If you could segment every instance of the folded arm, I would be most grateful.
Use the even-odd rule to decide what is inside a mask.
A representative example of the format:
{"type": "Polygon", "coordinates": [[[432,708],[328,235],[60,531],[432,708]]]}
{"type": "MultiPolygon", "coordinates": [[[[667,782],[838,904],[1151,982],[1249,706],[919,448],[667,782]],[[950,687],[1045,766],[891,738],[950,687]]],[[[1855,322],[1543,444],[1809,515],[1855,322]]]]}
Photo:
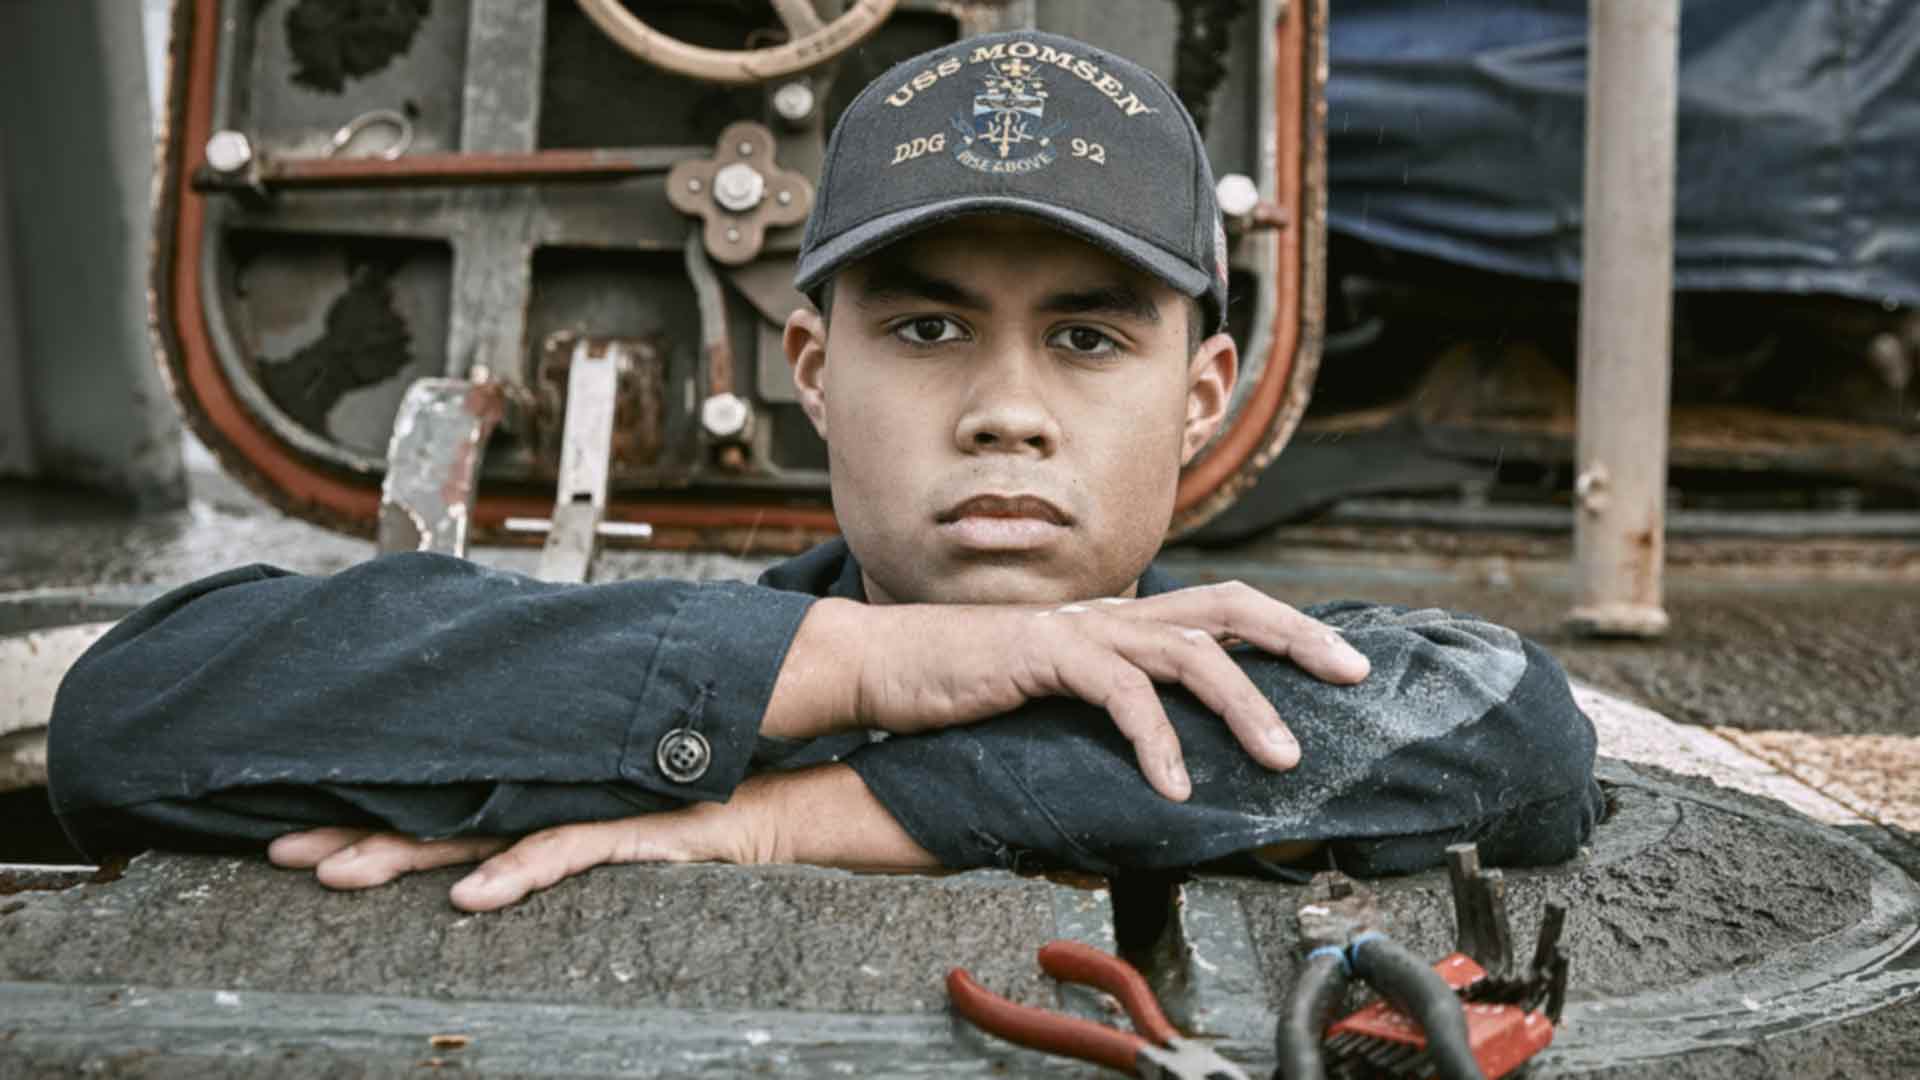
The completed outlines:
{"type": "Polygon", "coordinates": [[[1564,673],[1546,652],[1503,627],[1449,612],[1342,603],[1306,612],[1341,631],[1372,663],[1371,677],[1356,686],[1329,686],[1268,655],[1235,649],[1235,658],[1286,719],[1303,747],[1299,767],[1279,773],[1255,767],[1196,699],[1173,689],[1164,695],[1193,777],[1193,798],[1179,804],[1152,797],[1125,763],[1124,749],[1084,706],[1066,700],[1035,702],[991,722],[865,747],[847,759],[879,802],[924,847],[946,866],[1070,867],[1099,873],[1128,868],[1187,866],[1281,842],[1326,841],[1337,864],[1360,873],[1408,872],[1437,864],[1446,843],[1476,839],[1490,860],[1517,865],[1569,858],[1586,838],[1602,807],[1592,776],[1595,733],[1572,699],[1564,673]]]}
{"type": "Polygon", "coordinates": [[[554,585],[440,556],[417,554],[381,558],[322,579],[251,566],[182,587],[123,620],[72,667],[56,699],[48,743],[51,800],[76,843],[91,854],[124,846],[229,847],[263,841],[297,824],[384,824],[429,837],[537,821],[547,811],[637,813],[728,797],[747,773],[784,655],[814,598],[736,583],[629,582],[583,589],[554,585]],[[672,731],[694,732],[706,752],[697,769],[670,770],[659,750],[672,731]]]}
{"type": "Polygon", "coordinates": [[[580,588],[549,584],[443,557],[419,553],[377,559],[324,579],[253,566],[193,583],[142,609],[101,640],[70,672],[56,703],[49,762],[53,802],[75,843],[90,853],[138,847],[245,848],[307,826],[395,830],[421,839],[526,833],[565,823],[665,812],[733,797],[751,761],[779,757],[780,735],[809,741],[797,763],[827,761],[867,742],[865,727],[912,733],[977,722],[1059,695],[1086,699],[1111,726],[1129,762],[1163,798],[1185,799],[1191,786],[1156,681],[1186,687],[1263,769],[1291,768],[1299,751],[1271,704],[1220,646],[1223,637],[1251,641],[1322,679],[1351,683],[1365,676],[1366,660],[1313,620],[1241,585],[1174,591],[1147,599],[1058,608],[876,607],[756,586],[648,581],[580,588]],[[690,766],[667,752],[676,739],[697,745],[690,766]]]}
{"type": "Polygon", "coordinates": [[[1334,864],[1360,874],[1409,872],[1437,865],[1447,844],[1473,839],[1489,862],[1519,866],[1564,860],[1587,838],[1602,808],[1592,777],[1594,732],[1573,702],[1560,667],[1538,647],[1491,623],[1443,612],[1340,604],[1314,611],[1372,657],[1375,675],[1360,686],[1328,687],[1251,650],[1234,654],[1300,733],[1306,751],[1300,768],[1280,774],[1255,766],[1199,701],[1170,690],[1164,704],[1186,747],[1195,792],[1185,803],[1163,799],[1141,780],[1126,743],[1091,707],[1060,700],[1034,702],[987,723],[868,745],[842,763],[752,778],[727,805],[552,829],[516,844],[486,839],[458,849],[345,833],[291,838],[273,852],[283,865],[318,867],[322,881],[344,888],[381,883],[405,871],[494,856],[454,891],[455,903],[478,910],[502,906],[587,866],[628,861],[804,862],[863,869],[1067,866],[1102,873],[1128,868],[1188,866],[1250,850],[1325,846],[1334,864]]]}

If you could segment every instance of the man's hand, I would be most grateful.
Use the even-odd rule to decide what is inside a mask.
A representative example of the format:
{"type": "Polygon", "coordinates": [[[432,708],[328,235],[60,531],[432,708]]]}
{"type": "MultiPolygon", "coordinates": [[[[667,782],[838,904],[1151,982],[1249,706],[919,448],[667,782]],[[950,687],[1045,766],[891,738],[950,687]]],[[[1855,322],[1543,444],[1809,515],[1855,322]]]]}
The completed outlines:
{"type": "Polygon", "coordinates": [[[762,732],[803,738],[857,725],[908,733],[973,722],[1009,711],[1034,698],[1069,695],[1103,707],[1130,741],[1149,783],[1169,799],[1184,800],[1192,793],[1179,745],[1154,683],[1181,684],[1230,726],[1244,749],[1267,767],[1282,771],[1298,764],[1300,748],[1270,702],[1224,649],[1237,640],[1292,661],[1328,683],[1353,684],[1366,678],[1369,662],[1333,629],[1244,584],[1232,582],[1129,600],[1110,599],[1050,608],[940,605],[873,606],[831,599],[818,602],[804,621],[778,677],[762,732]]]}
{"type": "Polygon", "coordinates": [[[313,870],[318,881],[332,889],[355,890],[382,885],[408,873],[485,860],[477,869],[454,885],[449,896],[455,906],[468,911],[496,910],[598,865],[646,862],[808,863],[857,869],[925,869],[939,864],[904,832],[847,765],[830,765],[748,779],[727,803],[699,803],[680,810],[625,819],[563,826],[531,834],[516,842],[494,836],[425,841],[398,834],[332,827],[286,834],[269,845],[269,859],[281,867],[313,870]]]}

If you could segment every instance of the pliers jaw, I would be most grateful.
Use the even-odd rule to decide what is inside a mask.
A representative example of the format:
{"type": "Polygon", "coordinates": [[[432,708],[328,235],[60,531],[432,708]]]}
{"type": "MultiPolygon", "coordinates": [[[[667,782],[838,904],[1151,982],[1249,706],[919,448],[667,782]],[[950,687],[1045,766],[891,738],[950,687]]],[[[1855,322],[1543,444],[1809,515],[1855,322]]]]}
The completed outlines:
{"type": "Polygon", "coordinates": [[[1165,1047],[1149,1044],[1141,1050],[1136,1072],[1140,1077],[1170,1080],[1251,1080],[1246,1072],[1210,1047],[1184,1038],[1175,1038],[1165,1047]]]}

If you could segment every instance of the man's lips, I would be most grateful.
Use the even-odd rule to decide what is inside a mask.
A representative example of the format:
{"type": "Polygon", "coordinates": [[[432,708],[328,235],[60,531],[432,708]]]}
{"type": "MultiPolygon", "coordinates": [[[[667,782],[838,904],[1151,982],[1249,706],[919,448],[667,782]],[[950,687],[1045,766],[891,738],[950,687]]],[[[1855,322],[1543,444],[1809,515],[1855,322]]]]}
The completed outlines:
{"type": "Polygon", "coordinates": [[[948,524],[970,518],[1031,519],[1058,526],[1072,525],[1072,517],[1058,506],[1036,495],[1023,494],[1019,495],[980,495],[969,498],[938,514],[935,521],[940,524],[948,524]]]}
{"type": "Polygon", "coordinates": [[[1055,548],[1067,535],[1073,518],[1058,506],[1036,495],[981,495],[968,498],[936,516],[939,534],[957,549],[996,557],[1029,556],[1055,548]]]}

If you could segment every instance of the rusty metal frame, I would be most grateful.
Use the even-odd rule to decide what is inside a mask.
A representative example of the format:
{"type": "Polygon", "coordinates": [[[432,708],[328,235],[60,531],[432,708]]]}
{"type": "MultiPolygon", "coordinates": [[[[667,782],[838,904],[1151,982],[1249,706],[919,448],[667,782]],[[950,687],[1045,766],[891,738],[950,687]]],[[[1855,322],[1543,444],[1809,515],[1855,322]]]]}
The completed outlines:
{"type": "Polygon", "coordinates": [[[536,182],[607,180],[667,171],[680,162],[710,151],[701,146],[667,146],[632,149],[547,150],[528,153],[496,153],[448,152],[412,154],[397,158],[366,157],[281,159],[265,156],[252,171],[228,175],[209,168],[196,169],[191,178],[195,192],[250,190],[268,193],[277,188],[303,188],[470,184],[514,184],[536,182]]]}
{"type": "MultiPolygon", "coordinates": [[[[364,536],[375,531],[380,497],[378,478],[319,461],[293,447],[249,409],[220,362],[209,333],[202,260],[209,248],[207,201],[214,196],[196,189],[213,117],[220,19],[230,0],[176,0],[162,161],[155,180],[156,219],[174,224],[156,240],[151,280],[152,322],[164,373],[189,422],[228,469],[262,497],[290,513],[364,536]]],[[[1262,144],[1261,194],[1285,212],[1289,227],[1255,232],[1251,241],[1273,245],[1266,319],[1249,344],[1266,358],[1231,425],[1179,480],[1172,533],[1192,531],[1231,505],[1282,449],[1303,416],[1317,368],[1324,283],[1326,0],[1262,0],[1260,18],[1272,26],[1273,129],[1262,144]]],[[[608,520],[651,523],[655,547],[795,551],[836,531],[830,507],[782,498],[713,494],[700,501],[660,496],[609,498],[608,520]]],[[[507,517],[540,517],[550,509],[549,494],[520,489],[479,493],[470,525],[475,538],[504,539],[507,517]]],[[[593,172],[572,159],[577,151],[541,151],[498,165],[502,168],[593,172]]],[[[487,170],[439,161],[400,166],[396,178],[425,168],[487,170]]],[[[394,168],[395,162],[354,163],[361,172],[394,168]]]]}
{"type": "Polygon", "coordinates": [[[1271,316],[1248,344],[1250,354],[1264,345],[1265,364],[1231,425],[1180,478],[1171,533],[1176,537],[1195,530],[1230,507],[1282,450],[1304,415],[1319,366],[1325,283],[1327,0],[1261,0],[1260,18],[1271,26],[1275,38],[1270,81],[1274,127],[1262,146],[1262,176],[1257,178],[1264,200],[1285,213],[1289,227],[1256,231],[1248,235],[1271,246],[1270,290],[1260,303],[1271,302],[1271,316]]]}

